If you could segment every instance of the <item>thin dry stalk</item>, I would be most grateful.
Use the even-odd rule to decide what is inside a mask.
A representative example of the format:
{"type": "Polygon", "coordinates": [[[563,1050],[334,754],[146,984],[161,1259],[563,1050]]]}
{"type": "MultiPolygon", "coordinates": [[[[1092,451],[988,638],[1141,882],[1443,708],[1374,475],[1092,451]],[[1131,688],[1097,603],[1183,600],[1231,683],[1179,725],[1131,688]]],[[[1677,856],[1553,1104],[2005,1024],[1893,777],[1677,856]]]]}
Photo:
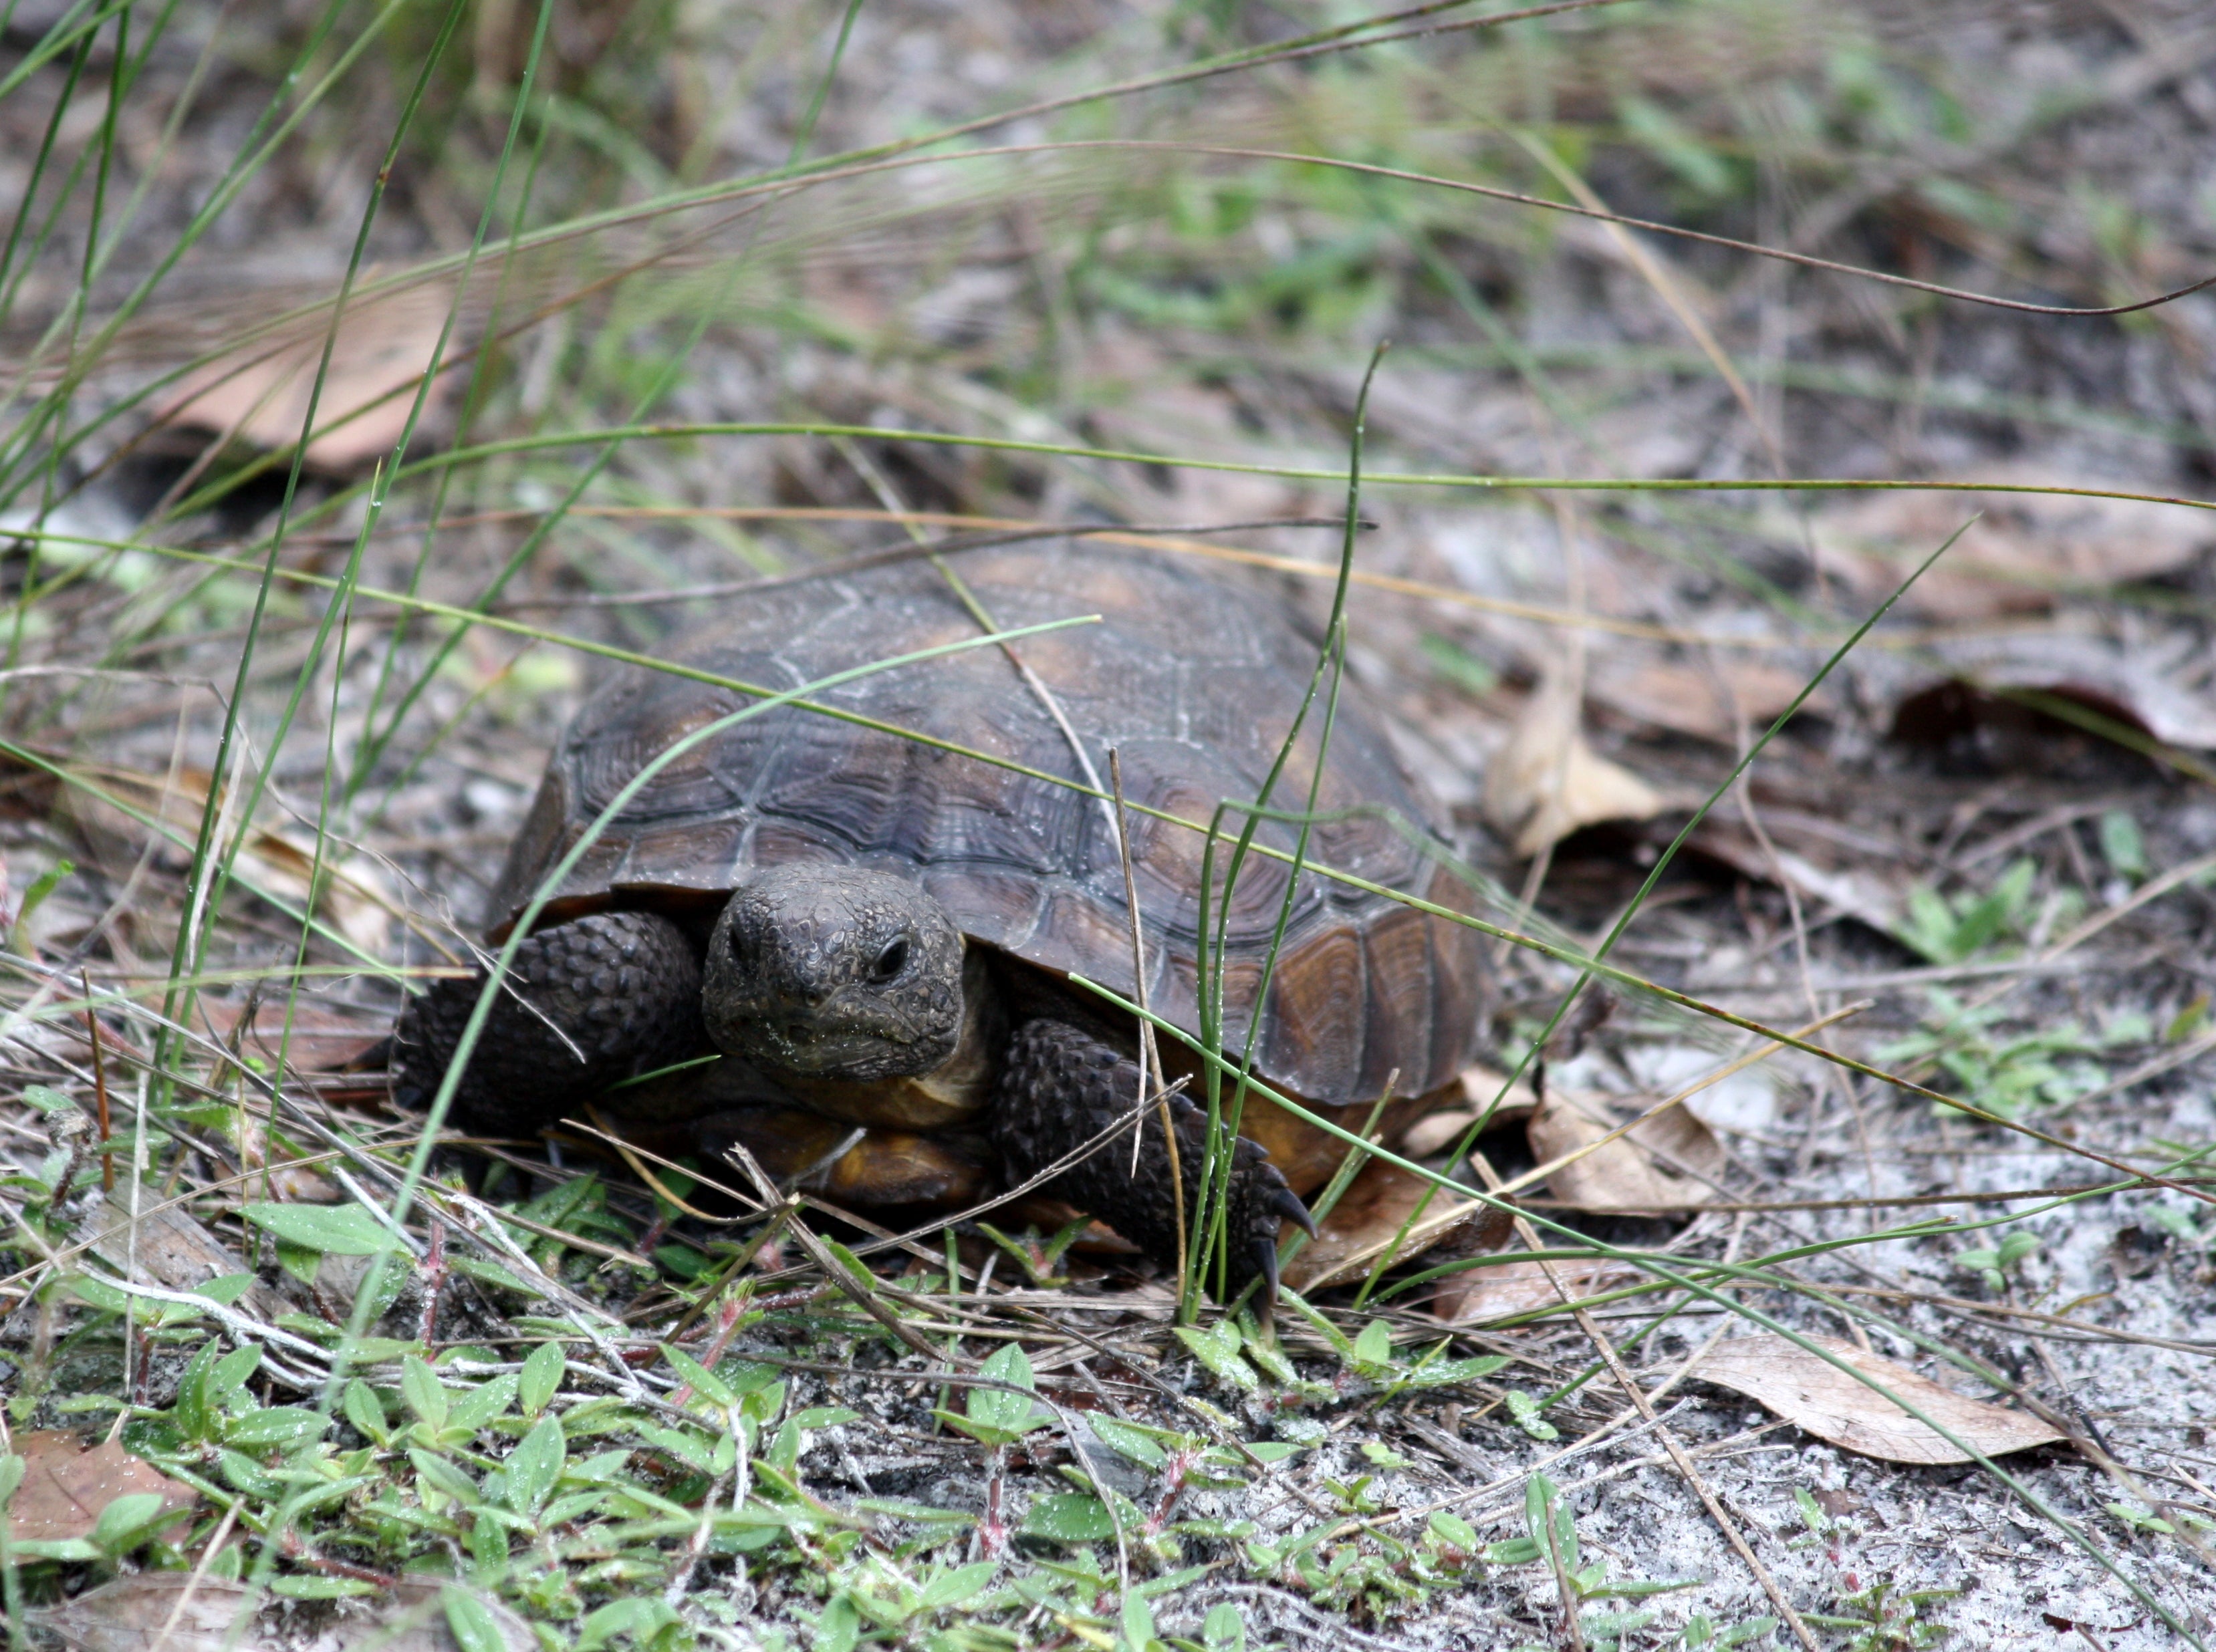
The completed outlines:
{"type": "MultiPolygon", "coordinates": [[[[1111,748],[1108,753],[1117,849],[1125,891],[1133,955],[1135,998],[1142,1011],[1139,1023],[1140,1066],[1138,1107],[1144,1108],[1150,1090],[1159,1099],[1159,1115],[1170,1167],[1176,1238],[1177,1278],[1186,1277],[1189,1251],[1180,1151],[1177,1141],[1168,1091],[1161,1088],[1160,1059],[1149,1009],[1142,918],[1128,838],[1128,825],[1117,750],[1111,748]]],[[[1144,1127],[1135,1129],[1130,1174],[1136,1177],[1144,1127]]]]}

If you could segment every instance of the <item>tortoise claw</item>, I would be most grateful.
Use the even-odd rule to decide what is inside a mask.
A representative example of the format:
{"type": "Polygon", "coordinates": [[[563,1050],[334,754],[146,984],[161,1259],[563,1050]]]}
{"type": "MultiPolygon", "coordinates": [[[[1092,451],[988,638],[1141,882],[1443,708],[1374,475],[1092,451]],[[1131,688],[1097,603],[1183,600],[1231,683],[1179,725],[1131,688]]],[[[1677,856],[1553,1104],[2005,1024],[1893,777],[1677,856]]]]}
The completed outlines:
{"type": "MultiPolygon", "coordinates": [[[[1315,1220],[1302,1201],[1288,1187],[1281,1185],[1268,1197],[1267,1208],[1282,1219],[1292,1221],[1313,1240],[1318,1237],[1318,1227],[1315,1220]]],[[[1273,1291],[1275,1283],[1275,1250],[1271,1245],[1271,1280],[1273,1291]]]]}
{"type": "Polygon", "coordinates": [[[1253,1299],[1258,1319],[1265,1327],[1270,1324],[1279,1290],[1279,1262],[1275,1241],[1266,1238],[1258,1238],[1253,1244],[1250,1257],[1253,1270],[1259,1280],[1253,1299]]]}

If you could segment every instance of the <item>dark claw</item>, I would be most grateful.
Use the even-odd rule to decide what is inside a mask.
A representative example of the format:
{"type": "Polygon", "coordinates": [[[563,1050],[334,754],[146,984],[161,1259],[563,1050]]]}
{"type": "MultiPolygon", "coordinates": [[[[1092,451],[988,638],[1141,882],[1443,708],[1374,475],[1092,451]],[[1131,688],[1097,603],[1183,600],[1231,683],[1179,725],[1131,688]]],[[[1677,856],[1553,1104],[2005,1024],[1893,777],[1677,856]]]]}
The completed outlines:
{"type": "MultiPolygon", "coordinates": [[[[1280,1186],[1269,1195],[1267,1208],[1281,1218],[1293,1221],[1313,1240],[1318,1237],[1318,1228],[1315,1220],[1303,1202],[1289,1187],[1280,1186]]],[[[1271,1280],[1274,1288],[1274,1248],[1272,1248],[1271,1280]]]]}
{"type": "Polygon", "coordinates": [[[1279,1289],[1279,1264],[1276,1243],[1272,1239],[1259,1238],[1253,1244],[1251,1258],[1260,1281],[1253,1299],[1258,1318],[1265,1326],[1270,1323],[1279,1289]]]}

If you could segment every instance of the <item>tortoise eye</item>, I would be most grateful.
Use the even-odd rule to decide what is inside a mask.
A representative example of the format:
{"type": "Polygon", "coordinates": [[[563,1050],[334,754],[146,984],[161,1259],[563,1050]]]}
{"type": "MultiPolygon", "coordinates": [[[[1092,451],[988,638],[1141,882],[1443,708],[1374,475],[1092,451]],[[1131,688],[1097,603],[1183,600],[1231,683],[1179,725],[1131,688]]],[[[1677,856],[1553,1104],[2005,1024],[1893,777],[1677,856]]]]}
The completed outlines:
{"type": "Polygon", "coordinates": [[[908,938],[903,936],[894,939],[883,949],[872,966],[871,980],[881,983],[889,982],[901,973],[908,960],[909,944],[908,938]]]}

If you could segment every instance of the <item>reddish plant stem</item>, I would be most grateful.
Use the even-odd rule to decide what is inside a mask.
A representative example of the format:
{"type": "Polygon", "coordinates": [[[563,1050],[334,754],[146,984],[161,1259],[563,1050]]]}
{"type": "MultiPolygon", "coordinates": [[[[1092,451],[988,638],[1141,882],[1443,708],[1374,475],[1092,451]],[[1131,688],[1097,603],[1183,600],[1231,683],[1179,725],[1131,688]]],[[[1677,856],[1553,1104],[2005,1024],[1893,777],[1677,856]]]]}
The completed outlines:
{"type": "Polygon", "coordinates": [[[1191,1469],[1198,1459],[1199,1452],[1193,1451],[1179,1451],[1172,1455],[1164,1470],[1162,1493],[1154,1508],[1147,1518],[1142,1529],[1145,1536],[1151,1538],[1158,1534],[1166,1525],[1173,1508],[1182,1494],[1191,1469]]]}
{"type": "Polygon", "coordinates": [[[1011,1537],[1002,1514],[1006,1447],[995,1447],[993,1452],[987,1492],[986,1507],[978,1528],[981,1550],[985,1558],[996,1561],[1006,1552],[1011,1537]]]}
{"type": "Polygon", "coordinates": [[[388,1590],[397,1588],[398,1579],[387,1574],[321,1557],[309,1551],[297,1534],[288,1530],[282,1533],[280,1541],[280,1549],[286,1558],[294,1563],[328,1575],[364,1582],[388,1590]]]}
{"type": "Polygon", "coordinates": [[[421,1336],[427,1348],[435,1345],[436,1322],[443,1289],[449,1273],[444,1254],[445,1224],[435,1216],[430,1219],[426,1258],[423,1265],[424,1291],[421,1336]]]}
{"type": "Polygon", "coordinates": [[[103,1192],[112,1192],[114,1185],[114,1158],[109,1147],[112,1133],[108,1090],[106,1079],[101,1029],[92,1006],[92,997],[88,972],[80,970],[86,1001],[84,1012],[95,1076],[96,1116],[102,1150],[102,1172],[103,1192]]]}

